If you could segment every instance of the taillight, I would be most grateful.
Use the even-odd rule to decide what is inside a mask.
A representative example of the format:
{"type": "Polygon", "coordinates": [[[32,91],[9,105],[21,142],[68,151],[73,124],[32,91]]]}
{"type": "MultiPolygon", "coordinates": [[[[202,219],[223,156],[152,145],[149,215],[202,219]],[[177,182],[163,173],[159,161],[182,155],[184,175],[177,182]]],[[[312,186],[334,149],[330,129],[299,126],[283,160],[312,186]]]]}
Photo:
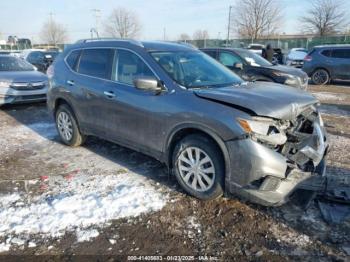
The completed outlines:
{"type": "Polygon", "coordinates": [[[48,68],[46,72],[47,75],[49,79],[53,77],[54,73],[54,66],[51,64],[48,68]]]}
{"type": "Polygon", "coordinates": [[[312,62],[312,56],[307,55],[304,59],[304,61],[310,62],[311,60],[312,62]]]}

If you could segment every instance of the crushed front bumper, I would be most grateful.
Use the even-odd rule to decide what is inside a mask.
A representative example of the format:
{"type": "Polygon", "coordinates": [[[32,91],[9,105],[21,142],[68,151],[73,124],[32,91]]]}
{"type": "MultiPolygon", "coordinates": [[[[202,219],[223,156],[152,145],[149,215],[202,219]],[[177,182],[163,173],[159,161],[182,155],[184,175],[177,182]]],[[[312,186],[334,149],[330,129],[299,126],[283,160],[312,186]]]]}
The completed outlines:
{"type": "Polygon", "coordinates": [[[298,188],[303,185],[307,185],[309,181],[322,180],[326,170],[326,157],[328,149],[328,144],[324,141],[322,150],[320,149],[316,152],[322,155],[312,172],[307,172],[302,170],[295,166],[291,167],[290,162],[285,156],[268,148],[263,145],[248,138],[248,139],[229,141],[226,144],[229,151],[231,161],[230,166],[231,170],[226,177],[225,181],[226,188],[229,192],[247,199],[252,202],[267,206],[276,206],[281,205],[286,202],[291,194],[298,188]]]}

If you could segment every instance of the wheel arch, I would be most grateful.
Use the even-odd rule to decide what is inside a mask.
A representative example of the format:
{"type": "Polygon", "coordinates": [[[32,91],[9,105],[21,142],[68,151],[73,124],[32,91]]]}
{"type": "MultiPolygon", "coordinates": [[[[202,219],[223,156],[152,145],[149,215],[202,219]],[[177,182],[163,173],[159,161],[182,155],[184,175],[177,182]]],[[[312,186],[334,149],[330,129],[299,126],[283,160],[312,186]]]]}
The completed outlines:
{"type": "Polygon", "coordinates": [[[57,97],[54,102],[53,113],[54,119],[56,116],[56,112],[60,105],[67,105],[73,114],[78,125],[80,132],[82,132],[82,128],[80,124],[79,118],[78,118],[73,106],[71,104],[68,100],[62,97],[57,97]]]}
{"type": "Polygon", "coordinates": [[[326,67],[320,66],[319,66],[315,68],[310,75],[312,78],[312,76],[316,71],[321,69],[326,71],[328,74],[331,81],[332,77],[331,70],[326,67]]]}
{"type": "Polygon", "coordinates": [[[215,143],[218,147],[225,164],[224,169],[225,167],[225,178],[230,169],[229,153],[226,146],[224,142],[218,134],[212,130],[206,127],[200,125],[190,124],[186,124],[176,127],[171,133],[168,137],[166,144],[165,157],[165,161],[170,171],[172,168],[172,157],[176,144],[180,141],[185,137],[189,135],[194,134],[202,135],[206,137],[215,143]]]}

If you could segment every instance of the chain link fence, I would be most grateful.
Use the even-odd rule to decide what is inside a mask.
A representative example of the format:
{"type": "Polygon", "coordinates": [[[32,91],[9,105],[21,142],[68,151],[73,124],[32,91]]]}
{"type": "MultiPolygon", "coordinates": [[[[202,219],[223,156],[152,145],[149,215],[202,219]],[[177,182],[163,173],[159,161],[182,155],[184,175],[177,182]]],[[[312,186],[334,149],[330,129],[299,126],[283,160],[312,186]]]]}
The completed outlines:
{"type": "Polygon", "coordinates": [[[280,48],[285,51],[286,51],[292,48],[305,48],[310,50],[313,47],[318,45],[335,44],[350,44],[350,35],[343,35],[339,36],[319,37],[311,37],[285,38],[285,36],[280,38],[266,39],[261,39],[252,41],[251,39],[232,39],[228,41],[226,40],[215,39],[199,40],[190,40],[185,42],[195,45],[199,48],[210,47],[246,47],[252,43],[261,44],[265,45],[269,43],[275,48],[280,48]]]}

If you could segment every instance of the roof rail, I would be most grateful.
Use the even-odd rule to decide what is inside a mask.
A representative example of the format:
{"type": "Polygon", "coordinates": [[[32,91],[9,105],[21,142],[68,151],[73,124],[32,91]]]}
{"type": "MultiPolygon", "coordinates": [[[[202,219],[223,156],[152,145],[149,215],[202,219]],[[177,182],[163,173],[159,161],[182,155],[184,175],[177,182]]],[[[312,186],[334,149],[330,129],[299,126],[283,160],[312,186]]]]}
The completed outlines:
{"type": "Polygon", "coordinates": [[[136,45],[140,47],[144,47],[142,43],[139,41],[133,39],[129,39],[113,38],[91,38],[87,39],[82,39],[77,41],[76,43],[85,43],[99,41],[113,41],[124,42],[128,42],[128,43],[136,45]]]}

